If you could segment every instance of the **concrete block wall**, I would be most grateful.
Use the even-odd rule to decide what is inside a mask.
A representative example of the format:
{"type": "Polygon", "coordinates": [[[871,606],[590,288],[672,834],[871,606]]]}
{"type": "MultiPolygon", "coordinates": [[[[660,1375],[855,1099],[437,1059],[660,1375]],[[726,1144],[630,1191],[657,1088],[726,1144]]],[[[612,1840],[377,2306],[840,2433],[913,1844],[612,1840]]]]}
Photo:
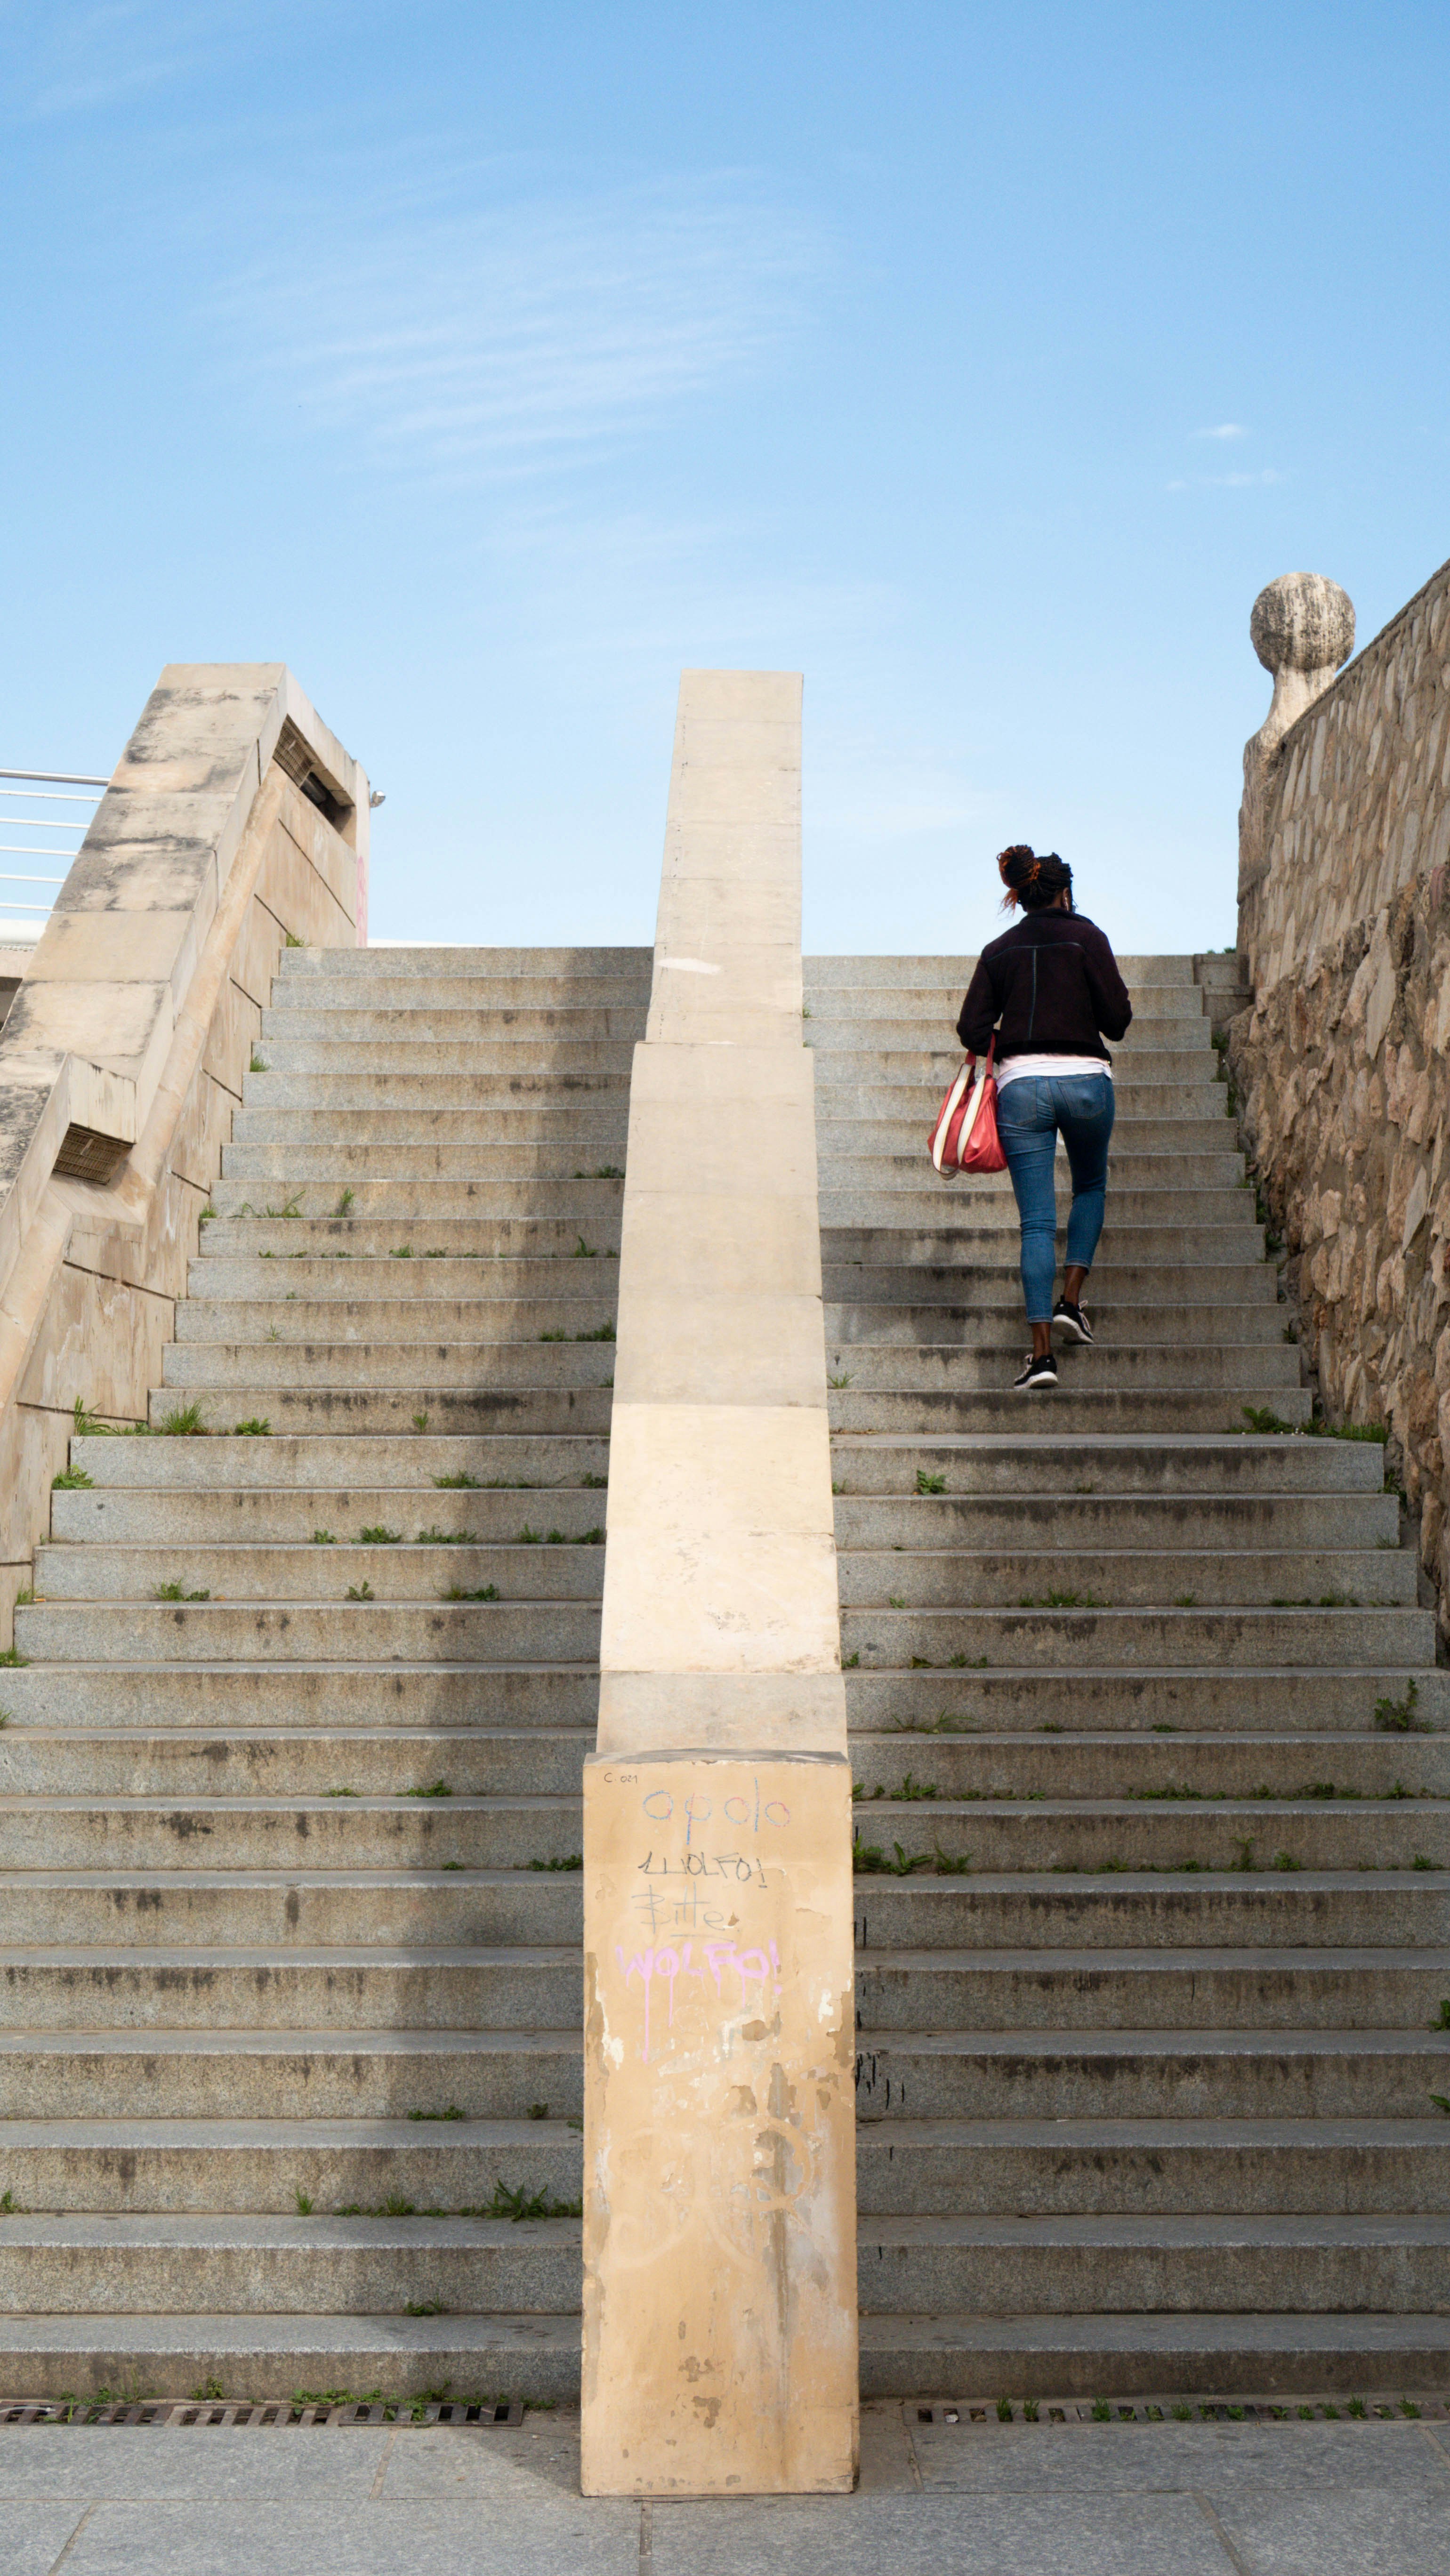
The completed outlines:
{"type": "Polygon", "coordinates": [[[685,672],[681,684],[647,1037],[635,1050],[623,1214],[596,1753],[584,1770],[585,2051],[583,2473],[586,2493],[849,2491],[857,2458],[851,1815],[827,1407],[812,1057],[804,1046],[800,913],[801,680],[793,673],[685,672]]]}
{"type": "Polygon", "coordinates": [[[219,1164],[278,959],[287,944],[354,946],[366,899],[367,778],[314,712],[285,666],[180,666],[164,671],[128,744],[0,1030],[0,1647],[9,1646],[15,1594],[30,1583],[32,1547],[47,1530],[52,1476],[64,1465],[76,1407],[121,1427],[142,1420],[219,1164]]]}
{"type": "Polygon", "coordinates": [[[1254,984],[1254,1004],[1230,1022],[1228,1055],[1245,1136],[1273,1221],[1284,1237],[1310,1352],[1331,1418],[1387,1425],[1411,1506],[1419,1510],[1422,1561],[1445,1603],[1450,1597],[1446,1462],[1450,1447],[1450,1079],[1450,565],[1445,565],[1286,733],[1263,782],[1263,869],[1242,890],[1239,939],[1254,984]]]}

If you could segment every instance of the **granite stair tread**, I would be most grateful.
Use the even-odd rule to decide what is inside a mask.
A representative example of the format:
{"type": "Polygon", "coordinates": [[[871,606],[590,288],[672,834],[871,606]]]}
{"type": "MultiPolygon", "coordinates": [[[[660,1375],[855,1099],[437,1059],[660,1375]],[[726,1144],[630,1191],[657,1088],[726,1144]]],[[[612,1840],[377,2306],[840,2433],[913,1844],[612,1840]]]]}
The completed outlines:
{"type": "Polygon", "coordinates": [[[0,2389],[146,2378],[179,2394],[212,2371],[268,2386],[354,2377],[404,2395],[451,2378],[554,2399],[577,2391],[579,2195],[580,1769],[594,1726],[621,1192],[633,1041],[643,1030],[653,960],[647,950],[285,952],[150,1407],[151,1438],[79,1419],[0,1697],[0,1971],[9,1997],[0,2068],[14,2223],[0,2247],[0,2389]]]}
{"type": "MultiPolygon", "coordinates": [[[[856,1826],[863,2391],[1024,2393],[1350,2384],[1397,2367],[1450,2374],[1450,2318],[1439,2316],[1449,2204],[1437,2097],[1450,2091],[1450,1690],[1374,1442],[1316,1438],[1298,1349],[1245,1175],[1195,960],[1131,960],[1135,1023],[1113,1054],[1118,1114],[1101,1251],[1086,1293],[1096,1345],[1059,1352],[1060,1387],[1025,1404],[1010,1387],[1026,1346],[1008,1177],[942,1186],[925,1165],[926,1127],[958,1053],[952,1029],[972,960],[806,960],[807,1038],[815,1053],[830,1422],[856,1826]]],[[[1058,1154],[1060,1256],[1068,1179],[1058,1154]]]]}

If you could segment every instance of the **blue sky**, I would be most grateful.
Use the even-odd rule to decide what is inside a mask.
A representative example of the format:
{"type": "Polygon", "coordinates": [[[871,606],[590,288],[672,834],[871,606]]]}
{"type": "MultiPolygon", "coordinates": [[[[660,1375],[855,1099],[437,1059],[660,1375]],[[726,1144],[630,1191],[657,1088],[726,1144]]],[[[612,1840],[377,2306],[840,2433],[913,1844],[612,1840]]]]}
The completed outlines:
{"type": "Polygon", "coordinates": [[[1076,865],[1081,900],[1126,951],[1231,941],[1240,748],[1268,704],[1246,617],[1264,580],[1303,567],[1345,583],[1365,642],[1450,551],[1444,171],[1450,20],[1441,0],[1161,5],[844,6],[732,0],[732,7],[237,0],[0,1],[0,241],[6,398],[0,409],[0,764],[109,770],[164,660],[284,658],[389,798],[374,835],[373,935],[500,943],[651,936],[678,671],[688,663],[802,668],[806,676],[806,944],[819,949],[971,949],[997,925],[991,853],[1009,838],[1057,847],[1076,865]]]}

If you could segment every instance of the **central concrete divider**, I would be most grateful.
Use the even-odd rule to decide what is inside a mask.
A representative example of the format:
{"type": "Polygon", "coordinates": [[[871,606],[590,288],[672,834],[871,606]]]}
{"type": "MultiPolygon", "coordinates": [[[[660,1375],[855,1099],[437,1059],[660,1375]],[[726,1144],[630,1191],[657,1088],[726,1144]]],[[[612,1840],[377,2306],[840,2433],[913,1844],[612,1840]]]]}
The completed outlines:
{"type": "Polygon", "coordinates": [[[583,2476],[587,2493],[733,2493],[850,2489],[857,2447],[851,1826],[822,1321],[812,1058],[804,1045],[800,930],[800,680],[798,674],[689,672],[681,684],[647,1039],[635,1050],[623,1219],[597,1752],[585,1766],[585,2104],[583,2476]]]}

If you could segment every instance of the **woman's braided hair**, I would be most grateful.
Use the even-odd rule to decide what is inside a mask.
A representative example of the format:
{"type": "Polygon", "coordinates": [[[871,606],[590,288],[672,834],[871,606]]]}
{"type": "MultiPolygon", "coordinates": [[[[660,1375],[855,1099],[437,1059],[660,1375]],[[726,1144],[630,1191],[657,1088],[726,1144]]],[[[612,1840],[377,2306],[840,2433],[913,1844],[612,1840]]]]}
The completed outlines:
{"type": "Polygon", "coordinates": [[[1005,889],[1002,909],[1010,911],[1020,905],[1028,913],[1048,907],[1065,890],[1068,897],[1068,909],[1073,910],[1071,868],[1055,853],[1036,854],[1029,845],[1012,845],[998,855],[997,864],[1005,889]]]}

